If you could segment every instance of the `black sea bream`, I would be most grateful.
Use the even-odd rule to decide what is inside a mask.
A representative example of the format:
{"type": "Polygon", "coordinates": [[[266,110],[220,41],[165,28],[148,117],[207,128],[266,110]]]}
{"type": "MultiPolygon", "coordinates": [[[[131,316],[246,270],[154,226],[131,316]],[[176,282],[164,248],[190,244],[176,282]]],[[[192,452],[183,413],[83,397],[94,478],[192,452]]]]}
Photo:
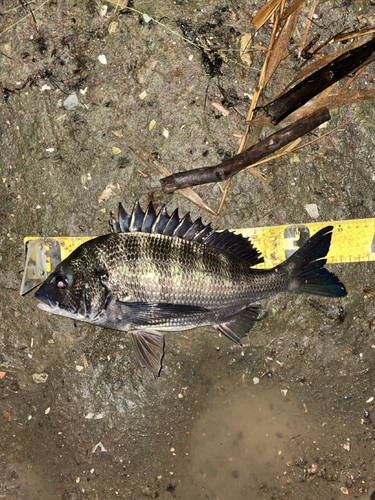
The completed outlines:
{"type": "Polygon", "coordinates": [[[259,310],[256,301],[281,292],[302,293],[332,297],[343,297],[348,293],[336,275],[324,268],[332,236],[332,226],[324,227],[283,263],[271,269],[261,270],[251,268],[264,260],[249,240],[228,231],[218,232],[198,219],[193,224],[188,213],[180,220],[177,210],[169,217],[164,206],[157,215],[151,202],[144,214],[137,201],[130,217],[120,204],[118,220],[110,219],[113,233],[98,237],[83,244],[59,264],[36,293],[42,310],[84,321],[106,328],[128,332],[140,363],[155,375],[159,375],[164,349],[164,331],[186,330],[205,325],[211,325],[237,344],[253,325],[259,310]]]}

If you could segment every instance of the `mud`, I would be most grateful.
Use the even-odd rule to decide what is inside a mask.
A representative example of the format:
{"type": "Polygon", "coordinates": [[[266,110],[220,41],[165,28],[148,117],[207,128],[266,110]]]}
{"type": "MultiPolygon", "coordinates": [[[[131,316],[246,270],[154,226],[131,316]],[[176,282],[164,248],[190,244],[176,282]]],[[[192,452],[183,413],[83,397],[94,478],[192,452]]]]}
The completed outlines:
{"type": "MultiPolygon", "coordinates": [[[[209,328],[167,335],[162,374],[157,380],[138,366],[127,336],[47,314],[38,309],[33,294],[18,296],[23,270],[23,237],[31,235],[86,235],[107,233],[109,213],[121,201],[130,209],[136,199],[190,212],[208,222],[214,219],[179,195],[164,196],[154,173],[128,149],[136,139],[171,171],[218,163],[235,152],[240,142],[232,133],[243,132],[250,96],[255,88],[262,55],[256,52],[252,68],[239,66],[236,54],[238,37],[250,30],[248,15],[234,2],[133,2],[135,7],[177,33],[110,3],[104,18],[97,2],[49,1],[38,10],[31,4],[36,20],[23,19],[26,13],[20,5],[1,2],[0,33],[1,226],[0,239],[0,371],[7,373],[0,381],[0,498],[11,499],[184,499],[369,499],[375,496],[374,431],[374,297],[363,293],[364,287],[375,287],[373,262],[331,266],[346,283],[349,293],[342,301],[283,295],[264,301],[264,314],[240,349],[209,328]],[[202,51],[180,39],[180,34],[227,57],[221,64],[213,52],[202,62],[202,51]],[[217,83],[226,91],[231,105],[225,118],[210,103],[224,101],[217,83]],[[75,91],[80,104],[75,110],[66,109],[63,102],[75,91]],[[100,204],[98,198],[110,181],[116,185],[110,198],[100,204]],[[48,374],[46,381],[36,384],[34,374],[48,374]],[[98,56],[106,55],[107,64],[99,63],[98,56]]],[[[331,127],[350,119],[350,123],[291,158],[276,160],[260,168],[268,179],[268,187],[244,172],[234,179],[223,212],[213,222],[216,227],[250,227],[312,221],[303,206],[316,202],[322,221],[374,217],[374,101],[369,101],[332,112],[331,127]]],[[[348,26],[358,29],[374,22],[374,5],[358,2],[322,2],[312,31],[326,38],[348,26]]],[[[222,192],[217,184],[196,189],[216,209],[222,192]]],[[[264,95],[265,103],[285,78],[279,71],[264,95]]],[[[372,65],[361,76],[362,87],[374,87],[372,65]]],[[[297,72],[299,62],[291,57],[285,76],[291,79],[297,72]]],[[[249,1],[241,5],[252,14],[259,6],[249,1]]],[[[267,44],[260,35],[256,45],[267,44]]]]}

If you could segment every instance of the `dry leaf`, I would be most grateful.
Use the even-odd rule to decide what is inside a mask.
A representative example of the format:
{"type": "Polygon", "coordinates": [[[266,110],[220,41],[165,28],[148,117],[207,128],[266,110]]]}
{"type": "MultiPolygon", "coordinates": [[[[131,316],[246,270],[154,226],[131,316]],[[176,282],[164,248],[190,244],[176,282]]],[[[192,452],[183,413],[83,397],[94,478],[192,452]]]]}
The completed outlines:
{"type": "Polygon", "coordinates": [[[375,32],[375,28],[365,30],[361,31],[356,31],[348,33],[342,34],[337,35],[333,38],[332,43],[341,42],[350,39],[358,37],[367,35],[375,32]]]}
{"type": "Polygon", "coordinates": [[[300,6],[302,3],[303,5],[305,0],[292,0],[292,1],[289,6],[288,9],[285,10],[281,17],[281,20],[284,20],[291,16],[296,9],[300,7],[300,6]]]}
{"type": "Polygon", "coordinates": [[[253,18],[251,22],[255,25],[257,32],[263,24],[268,20],[280,4],[282,0],[269,0],[258,12],[253,18]]]}
{"type": "Polygon", "coordinates": [[[307,38],[309,29],[311,24],[311,20],[313,17],[317,3],[317,0],[313,0],[305,25],[305,27],[301,42],[300,43],[300,47],[298,55],[301,56],[301,54],[302,50],[305,45],[307,38]]]}
{"type": "Polygon", "coordinates": [[[296,9],[292,14],[287,20],[278,36],[276,41],[272,49],[272,53],[269,59],[265,79],[265,85],[268,83],[278,66],[287,48],[294,31],[296,25],[301,12],[302,7],[304,3],[304,0],[299,0],[299,4],[296,9]]]}
{"type": "Polygon", "coordinates": [[[122,134],[121,130],[110,130],[110,134],[111,133],[118,138],[123,138],[123,132],[122,134]]]}
{"type": "Polygon", "coordinates": [[[102,192],[98,199],[99,204],[100,203],[109,199],[113,193],[115,191],[116,187],[111,181],[102,192]]]}
{"type": "Polygon", "coordinates": [[[279,150],[275,157],[279,156],[283,154],[291,152],[302,140],[302,138],[297,138],[296,140],[288,144],[279,150]]]}
{"type": "Polygon", "coordinates": [[[239,49],[239,58],[242,63],[243,64],[249,68],[252,64],[252,45],[253,41],[254,33],[250,32],[245,34],[239,39],[238,45],[239,49]]]}

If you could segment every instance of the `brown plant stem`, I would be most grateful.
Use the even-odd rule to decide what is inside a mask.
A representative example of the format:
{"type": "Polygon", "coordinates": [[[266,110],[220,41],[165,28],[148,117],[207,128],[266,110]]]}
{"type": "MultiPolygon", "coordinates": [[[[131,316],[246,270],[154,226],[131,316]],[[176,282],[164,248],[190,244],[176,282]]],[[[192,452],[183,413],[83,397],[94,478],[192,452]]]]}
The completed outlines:
{"type": "Polygon", "coordinates": [[[289,143],[311,131],[331,118],[327,108],[322,108],[307,117],[303,118],[280,130],[248,149],[228,160],[218,165],[209,167],[205,167],[177,173],[164,178],[160,180],[163,190],[168,193],[174,192],[175,190],[192,186],[227,180],[239,172],[278,150],[289,143]]]}

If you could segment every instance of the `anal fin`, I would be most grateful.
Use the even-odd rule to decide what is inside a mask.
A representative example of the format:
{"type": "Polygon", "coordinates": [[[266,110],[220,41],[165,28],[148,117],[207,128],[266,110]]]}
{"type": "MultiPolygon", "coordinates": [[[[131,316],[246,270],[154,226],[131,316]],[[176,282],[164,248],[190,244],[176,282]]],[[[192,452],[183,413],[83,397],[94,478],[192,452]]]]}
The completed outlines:
{"type": "Polygon", "coordinates": [[[236,344],[241,345],[240,341],[243,336],[247,334],[252,327],[258,315],[260,307],[258,306],[252,305],[229,317],[222,324],[217,325],[217,329],[224,335],[236,344]]]}
{"type": "Polygon", "coordinates": [[[155,377],[159,376],[161,368],[161,363],[164,353],[164,336],[156,330],[148,329],[146,330],[129,332],[130,338],[139,362],[141,366],[146,368],[152,372],[155,377]]]}

